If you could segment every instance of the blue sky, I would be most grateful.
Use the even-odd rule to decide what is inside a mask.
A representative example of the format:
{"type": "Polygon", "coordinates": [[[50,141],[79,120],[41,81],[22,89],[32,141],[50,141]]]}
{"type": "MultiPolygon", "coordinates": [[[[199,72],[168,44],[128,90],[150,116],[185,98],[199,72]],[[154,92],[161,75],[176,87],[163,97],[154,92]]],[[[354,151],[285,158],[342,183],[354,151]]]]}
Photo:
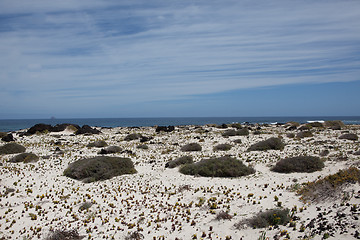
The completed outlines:
{"type": "Polygon", "coordinates": [[[123,117],[232,116],[243,116],[360,115],[360,1],[335,1],[331,0],[307,1],[267,1],[233,0],[213,1],[206,0],[156,1],[134,0],[128,1],[78,0],[49,1],[45,0],[1,0],[0,5],[0,113],[0,118],[20,118],[123,117]]]}

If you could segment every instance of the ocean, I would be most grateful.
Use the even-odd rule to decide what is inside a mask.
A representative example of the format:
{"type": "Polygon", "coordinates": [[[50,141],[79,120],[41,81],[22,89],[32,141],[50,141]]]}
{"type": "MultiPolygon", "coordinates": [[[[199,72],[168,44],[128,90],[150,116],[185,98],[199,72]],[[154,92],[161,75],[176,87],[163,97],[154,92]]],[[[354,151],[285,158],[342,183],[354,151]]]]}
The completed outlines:
{"type": "Polygon", "coordinates": [[[360,116],[345,116],[341,117],[339,116],[334,117],[328,116],[306,116],[302,117],[183,117],[175,118],[177,117],[167,118],[85,118],[63,119],[0,119],[0,132],[4,132],[17,131],[23,129],[29,128],[37,123],[41,123],[53,125],[64,123],[70,123],[80,125],[87,125],[101,127],[129,127],[152,126],[165,126],[172,125],[176,126],[183,125],[196,125],[232,123],[257,123],[264,124],[285,123],[291,121],[295,121],[301,123],[305,123],[309,121],[341,120],[346,124],[360,124],[360,116]]]}

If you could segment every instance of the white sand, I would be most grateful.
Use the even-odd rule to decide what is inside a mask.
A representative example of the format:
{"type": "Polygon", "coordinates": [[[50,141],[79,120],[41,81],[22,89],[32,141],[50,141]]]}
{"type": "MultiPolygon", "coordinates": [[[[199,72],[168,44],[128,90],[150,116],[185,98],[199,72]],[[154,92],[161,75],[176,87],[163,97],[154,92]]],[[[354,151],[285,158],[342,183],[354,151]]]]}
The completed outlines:
{"type": "MultiPolygon", "coordinates": [[[[289,190],[293,185],[312,181],[359,163],[360,157],[349,153],[359,150],[359,142],[338,139],[342,131],[325,130],[317,132],[312,138],[305,138],[300,140],[287,138],[285,127],[270,126],[261,130],[266,133],[259,135],[239,136],[224,138],[220,133],[226,130],[203,126],[208,132],[200,132],[192,126],[178,128],[172,133],[155,133],[155,128],[130,129],[126,128],[101,129],[102,134],[89,136],[72,136],[70,130],[58,133],[20,137],[15,134],[18,143],[24,145],[28,151],[42,157],[50,155],[49,159],[41,158],[37,163],[10,163],[6,162],[15,155],[2,155],[0,161],[1,165],[0,198],[0,237],[7,237],[11,239],[44,239],[48,234],[50,229],[76,229],[80,234],[92,239],[123,239],[134,231],[138,231],[147,239],[192,239],[195,235],[199,239],[257,239],[263,231],[271,239],[285,229],[293,240],[310,234],[310,228],[300,233],[300,225],[306,225],[319,214],[318,207],[323,211],[334,210],[326,216],[331,222],[337,211],[347,213],[346,221],[350,223],[346,233],[340,234],[340,229],[331,239],[354,239],[352,235],[359,227],[360,223],[350,213],[347,205],[360,204],[359,194],[360,188],[359,184],[350,185],[345,191],[354,193],[346,202],[343,198],[314,204],[306,204],[300,201],[295,192],[289,190]],[[63,176],[64,169],[72,162],[82,158],[96,156],[100,148],[86,148],[87,144],[96,140],[104,140],[110,145],[116,145],[131,151],[136,155],[126,153],[109,155],[132,158],[138,174],[118,176],[108,180],[86,184],[63,176]],[[244,177],[230,179],[187,176],[178,172],[178,168],[172,169],[165,168],[165,163],[184,155],[192,155],[196,162],[204,158],[230,155],[252,165],[257,170],[255,174],[244,177]],[[239,222],[267,209],[276,208],[278,203],[273,198],[277,196],[282,207],[291,209],[295,206],[305,209],[296,213],[299,218],[294,229],[288,226],[280,226],[275,229],[252,229],[246,226],[238,230],[233,226],[239,222]],[[281,174],[270,171],[270,167],[282,158],[307,154],[316,156],[330,145],[336,147],[331,149],[324,170],[312,173],[303,173],[281,174]],[[278,135],[282,136],[286,146],[284,151],[246,152],[247,148],[254,143],[278,135]],[[127,142],[122,140],[128,133],[140,133],[145,136],[153,136],[153,144],[145,143],[149,146],[149,150],[137,149],[136,146],[142,144],[138,140],[127,142]],[[181,146],[191,142],[198,142],[204,149],[200,152],[185,153],[180,151],[181,146]],[[228,152],[213,151],[213,147],[221,143],[233,144],[233,148],[228,152]],[[230,220],[214,220],[220,211],[227,211],[234,217],[230,220]],[[94,203],[88,210],[80,212],[79,208],[85,201],[94,203]],[[54,142],[60,141],[63,154],[54,154],[55,147],[54,142]],[[211,210],[208,205],[209,199],[217,203],[218,208],[211,210]],[[340,155],[349,157],[346,161],[335,161],[340,155]],[[4,194],[7,188],[15,189],[14,193],[4,194]],[[202,206],[197,206],[201,197],[206,201],[202,206]],[[242,139],[242,144],[232,143],[236,139],[242,139]],[[178,190],[185,185],[189,185],[187,189],[178,190]],[[31,219],[30,213],[35,215],[37,219],[31,219]],[[339,206],[343,201],[345,206],[339,206]]],[[[352,125],[350,131],[359,135],[360,129],[352,125]]],[[[323,235],[317,235],[312,239],[322,239],[323,235]]],[[[286,239],[284,234],[280,239],[286,239]]]]}

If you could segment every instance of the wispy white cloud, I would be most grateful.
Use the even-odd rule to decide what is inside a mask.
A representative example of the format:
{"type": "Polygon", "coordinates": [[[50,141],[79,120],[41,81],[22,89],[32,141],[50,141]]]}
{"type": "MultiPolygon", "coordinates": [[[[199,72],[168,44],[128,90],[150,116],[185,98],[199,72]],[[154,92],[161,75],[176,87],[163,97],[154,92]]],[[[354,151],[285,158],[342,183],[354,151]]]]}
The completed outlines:
{"type": "Polygon", "coordinates": [[[182,99],[188,96],[222,92],[238,89],[299,83],[322,83],[360,80],[360,1],[223,1],[216,3],[209,1],[120,1],[78,1],[72,0],[51,2],[42,0],[34,1],[4,1],[0,2],[0,96],[9,100],[7,108],[22,110],[31,106],[46,109],[44,105],[73,108],[87,104],[99,106],[117,102],[124,104],[134,102],[182,99]]]}

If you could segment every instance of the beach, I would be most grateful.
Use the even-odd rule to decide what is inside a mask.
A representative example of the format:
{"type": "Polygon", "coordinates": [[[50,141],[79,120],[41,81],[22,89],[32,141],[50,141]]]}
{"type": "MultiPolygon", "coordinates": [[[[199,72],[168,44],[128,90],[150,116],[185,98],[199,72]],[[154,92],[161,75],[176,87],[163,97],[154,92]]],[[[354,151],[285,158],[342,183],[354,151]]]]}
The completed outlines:
{"type": "MultiPolygon", "coordinates": [[[[316,181],[350,168],[359,169],[360,155],[355,154],[360,150],[359,140],[340,138],[345,134],[360,135],[360,125],[341,125],[340,129],[333,129],[324,123],[296,125],[290,123],[276,125],[262,124],[243,125],[237,124],[217,125],[211,124],[198,126],[191,125],[160,129],[156,127],[119,127],[111,128],[91,127],[100,133],[76,134],[77,128],[69,126],[60,132],[40,131],[33,134],[24,134],[28,129],[12,132],[15,142],[25,147],[25,152],[34,154],[40,158],[29,162],[10,162],[18,153],[0,155],[1,174],[0,187],[0,239],[48,239],[57,231],[75,231],[85,239],[257,239],[268,237],[272,239],[359,239],[360,186],[356,179],[348,180],[327,196],[323,192],[314,199],[304,197],[298,191],[308,183],[316,181]],[[111,177],[107,179],[82,181],[64,175],[64,171],[74,162],[100,156],[130,158],[136,172],[111,177]],[[169,168],[165,165],[183,156],[191,156],[194,163],[207,159],[226,157],[242,161],[248,167],[254,169],[254,173],[237,177],[207,177],[200,174],[189,175],[178,172],[181,166],[169,168]],[[299,156],[317,156],[324,164],[320,171],[280,173],[271,170],[279,160],[299,156]],[[261,228],[254,227],[249,220],[258,214],[273,209],[288,210],[289,220],[285,225],[274,224],[261,228]],[[275,137],[283,143],[282,149],[273,149],[249,151],[250,145],[275,137]],[[202,148],[198,151],[184,151],[183,147],[190,143],[196,143],[202,148]],[[105,152],[108,146],[116,146],[122,149],[116,152],[105,152]],[[213,148],[221,144],[229,144],[231,149],[223,150],[213,148]],[[240,134],[240,129],[247,129],[248,134],[240,134]],[[95,146],[102,141],[107,144],[95,146]],[[236,131],[234,136],[230,130],[236,131]]],[[[7,142],[1,141],[3,147],[7,142]]]]}

